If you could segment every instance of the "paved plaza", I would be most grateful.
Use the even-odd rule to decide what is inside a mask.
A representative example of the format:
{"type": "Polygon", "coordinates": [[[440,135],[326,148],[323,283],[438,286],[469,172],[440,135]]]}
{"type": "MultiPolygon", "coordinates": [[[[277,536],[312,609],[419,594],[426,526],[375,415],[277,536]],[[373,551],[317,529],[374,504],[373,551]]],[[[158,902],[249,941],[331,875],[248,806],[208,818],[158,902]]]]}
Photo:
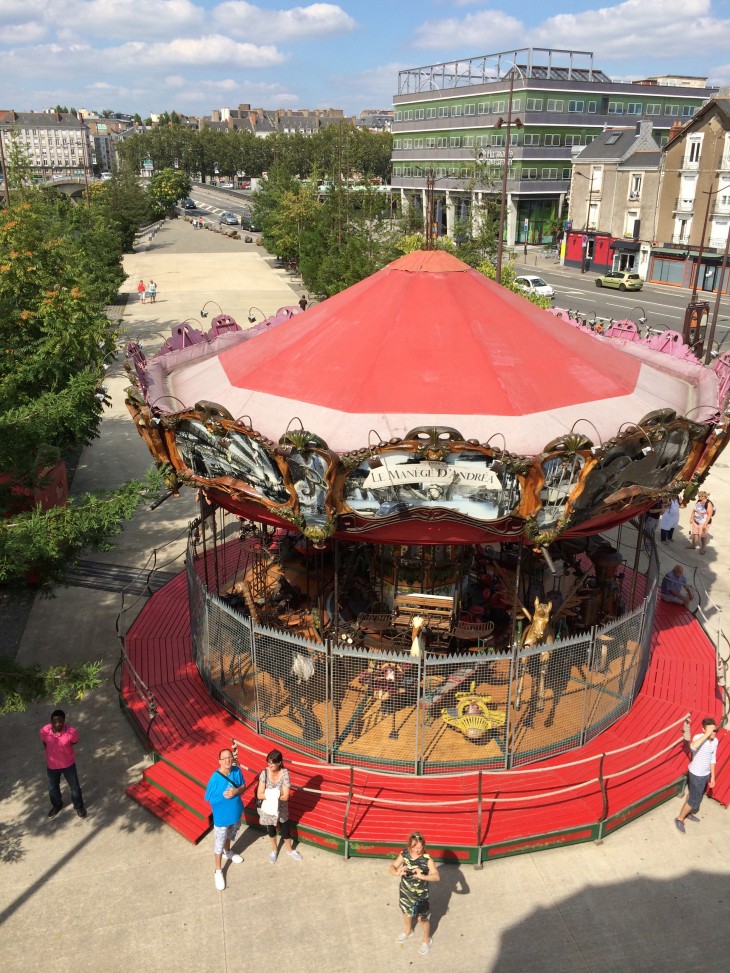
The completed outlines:
{"type": "MultiPolygon", "coordinates": [[[[673,827],[678,799],[655,810],[598,844],[585,844],[499,860],[483,867],[443,865],[440,883],[432,886],[433,946],[429,956],[418,955],[418,936],[399,947],[398,881],[387,873],[387,861],[346,860],[303,844],[301,863],[284,856],[270,866],[268,838],[245,829],[235,846],[245,861],[227,866],[228,888],[223,894],[214,889],[212,835],[194,847],[125,796],[124,787],[137,780],[150,759],[119,708],[112,678],[119,656],[114,623],[121,606],[120,584],[102,580],[104,568],[131,575],[147,563],[167,572],[182,570],[187,525],[196,513],[192,490],[151,510],[143,507],[110,553],[90,553],[88,575],[50,599],[35,599],[17,653],[22,664],[104,659],[105,686],[77,705],[66,704],[67,722],[79,727],[78,766],[89,817],[80,820],[69,805],[51,821],[39,729],[54,707],[38,706],[0,720],[0,961],[4,973],[146,970],[185,973],[287,970],[297,973],[376,973],[423,968],[481,973],[724,972],[730,963],[726,931],[730,923],[730,814],[709,800],[683,838],[673,827]]],[[[299,299],[302,283],[276,267],[262,248],[193,228],[179,219],[166,224],[151,243],[125,258],[130,298],[123,314],[121,348],[129,338],[139,339],[150,355],[181,320],[200,326],[200,309],[211,300],[244,325],[252,305],[268,314],[299,299]],[[158,303],[142,305],[135,299],[138,279],[157,281],[158,303]]],[[[125,376],[120,358],[107,375],[112,401],[98,440],[81,454],[72,491],[115,486],[149,467],[150,458],[124,407],[125,376]]],[[[664,571],[679,560],[700,589],[711,628],[730,603],[726,550],[730,539],[730,455],[725,454],[707,482],[719,511],[707,557],[684,550],[688,513],[682,512],[682,533],[660,551],[664,571]]],[[[413,820],[413,827],[428,832],[427,821],[413,820]]]]}

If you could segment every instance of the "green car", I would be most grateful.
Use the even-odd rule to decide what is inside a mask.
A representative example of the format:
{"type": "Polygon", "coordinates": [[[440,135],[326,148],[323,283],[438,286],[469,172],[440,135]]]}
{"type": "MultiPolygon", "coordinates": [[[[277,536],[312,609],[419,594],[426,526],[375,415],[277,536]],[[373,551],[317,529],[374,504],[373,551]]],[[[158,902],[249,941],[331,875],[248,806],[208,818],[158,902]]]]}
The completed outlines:
{"type": "Polygon", "coordinates": [[[604,275],[600,276],[596,279],[596,287],[609,287],[616,288],[622,291],[629,290],[641,290],[643,286],[643,280],[637,273],[626,271],[611,271],[604,275]]]}

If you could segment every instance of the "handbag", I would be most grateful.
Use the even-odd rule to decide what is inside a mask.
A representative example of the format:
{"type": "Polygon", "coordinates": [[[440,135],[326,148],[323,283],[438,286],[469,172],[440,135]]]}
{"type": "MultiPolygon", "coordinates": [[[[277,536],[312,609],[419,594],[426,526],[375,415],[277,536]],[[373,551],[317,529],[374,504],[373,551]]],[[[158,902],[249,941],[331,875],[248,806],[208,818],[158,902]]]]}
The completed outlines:
{"type": "Polygon", "coordinates": [[[260,808],[260,813],[278,817],[279,809],[279,788],[266,788],[265,795],[260,808]]]}

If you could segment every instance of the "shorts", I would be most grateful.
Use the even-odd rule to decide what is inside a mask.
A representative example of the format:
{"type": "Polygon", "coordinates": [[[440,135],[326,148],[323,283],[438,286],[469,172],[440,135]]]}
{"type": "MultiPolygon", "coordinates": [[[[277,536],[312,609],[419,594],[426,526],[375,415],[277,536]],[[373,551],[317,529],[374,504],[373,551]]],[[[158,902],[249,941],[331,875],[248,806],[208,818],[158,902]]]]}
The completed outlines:
{"type": "Polygon", "coordinates": [[[402,913],[414,919],[425,921],[430,920],[430,903],[429,898],[413,899],[401,897],[399,904],[402,913]]]}
{"type": "Polygon", "coordinates": [[[700,777],[688,772],[689,794],[688,792],[687,802],[694,812],[698,810],[707,787],[710,777],[709,775],[700,777]]]}
{"type": "Polygon", "coordinates": [[[214,826],[214,852],[217,856],[222,853],[228,840],[232,845],[237,836],[240,825],[240,821],[234,824],[226,826],[214,826]]]}

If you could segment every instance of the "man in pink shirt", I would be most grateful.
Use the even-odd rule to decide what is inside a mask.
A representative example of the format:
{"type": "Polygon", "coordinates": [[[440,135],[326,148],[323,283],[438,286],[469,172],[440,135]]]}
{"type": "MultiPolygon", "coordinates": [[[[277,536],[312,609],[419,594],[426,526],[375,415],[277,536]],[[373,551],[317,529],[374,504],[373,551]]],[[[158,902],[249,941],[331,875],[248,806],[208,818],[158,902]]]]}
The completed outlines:
{"type": "Polygon", "coordinates": [[[52,807],[48,814],[49,818],[55,817],[63,807],[60,789],[61,775],[65,777],[70,789],[73,805],[78,816],[83,818],[87,816],[76,768],[74,747],[79,739],[78,729],[65,725],[65,713],[61,710],[57,710],[52,713],[50,723],[41,728],[40,735],[45,750],[49,792],[52,807]]]}

